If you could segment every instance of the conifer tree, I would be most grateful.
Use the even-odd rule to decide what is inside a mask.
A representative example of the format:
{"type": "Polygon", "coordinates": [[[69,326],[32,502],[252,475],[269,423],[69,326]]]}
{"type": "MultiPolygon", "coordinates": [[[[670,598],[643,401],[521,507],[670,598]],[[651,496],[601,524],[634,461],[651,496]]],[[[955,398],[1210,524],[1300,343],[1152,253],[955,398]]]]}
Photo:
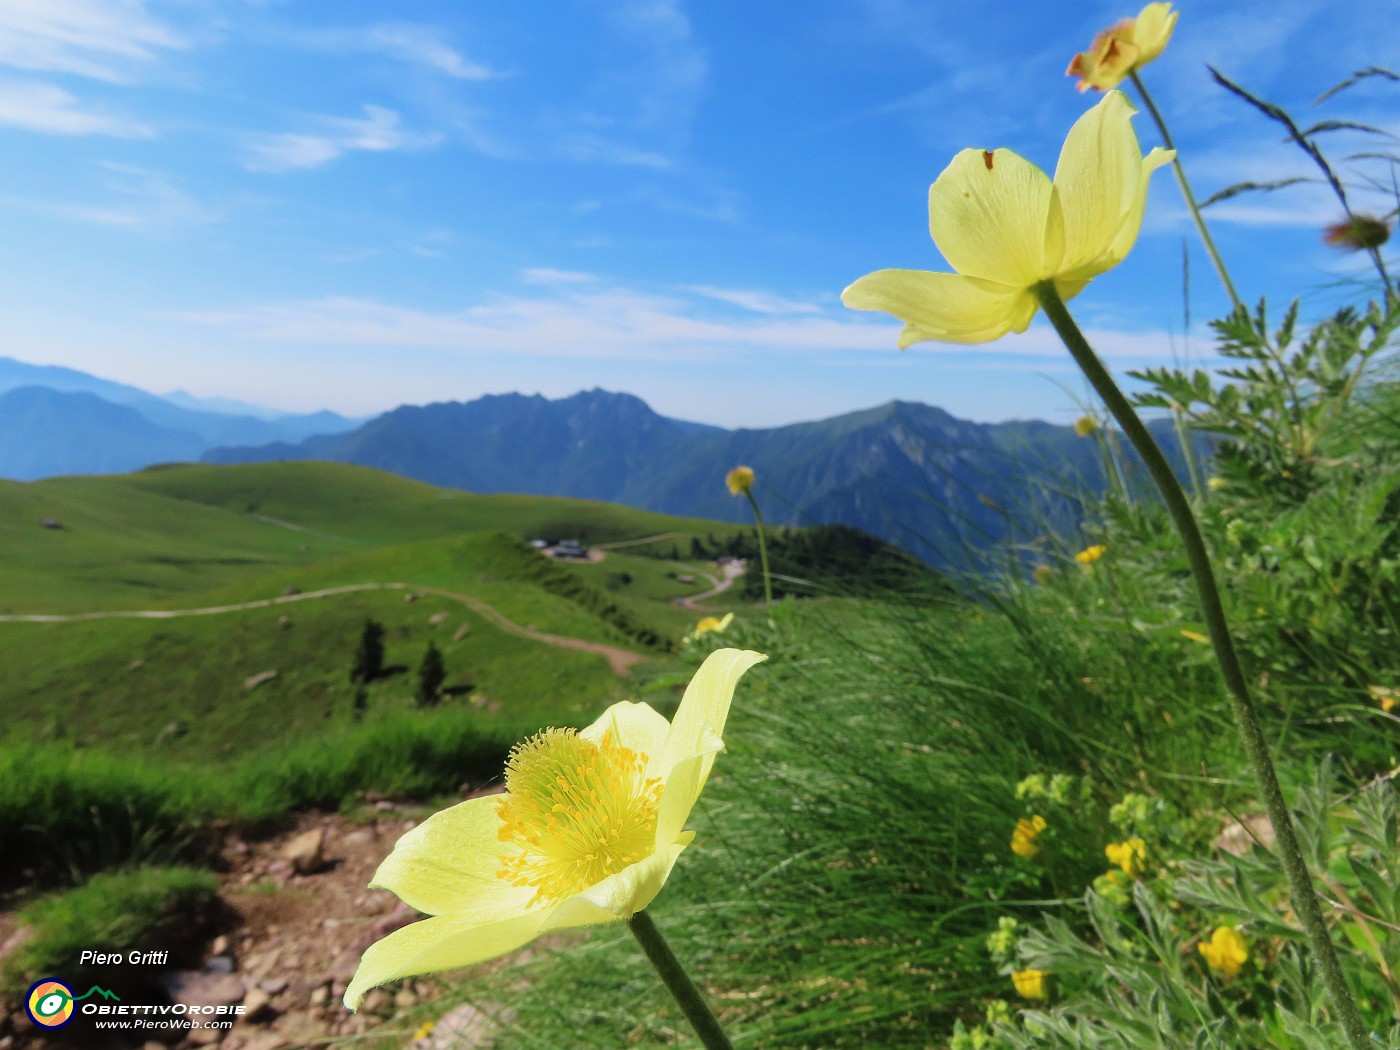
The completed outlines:
{"type": "Polygon", "coordinates": [[[365,623],[350,673],[351,682],[367,683],[376,679],[382,675],[384,666],[383,624],[369,618],[365,623]]]}
{"type": "Polygon", "coordinates": [[[429,707],[437,704],[442,686],[446,676],[442,655],[434,643],[430,641],[424,655],[418,674],[418,702],[420,706],[429,707]]]}

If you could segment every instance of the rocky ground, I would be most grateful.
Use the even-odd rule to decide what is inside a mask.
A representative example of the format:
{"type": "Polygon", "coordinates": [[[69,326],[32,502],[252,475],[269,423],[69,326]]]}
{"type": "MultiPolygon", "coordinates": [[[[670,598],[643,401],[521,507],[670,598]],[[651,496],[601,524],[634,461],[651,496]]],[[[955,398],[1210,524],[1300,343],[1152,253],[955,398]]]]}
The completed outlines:
{"type": "MultiPolygon", "coordinates": [[[[488,1016],[467,1005],[444,1012],[415,1007],[431,1000],[435,986],[431,980],[412,981],[370,991],[357,1015],[345,1010],[340,1000],[365,947],[420,916],[387,891],[367,889],[372,874],[399,836],[413,827],[423,812],[371,797],[368,816],[355,820],[339,815],[305,814],[292,829],[263,841],[229,840],[225,847],[227,870],[220,876],[227,917],[223,930],[208,944],[202,969],[162,973],[161,981],[171,1002],[244,1005],[245,1013],[230,1030],[194,1030],[174,1043],[149,1042],[144,1050],[180,1050],[216,1046],[224,1050],[274,1050],[348,1041],[377,1045],[365,1036],[381,1036],[386,1044],[429,1050],[467,1050],[488,1045],[495,1026],[488,1016]]],[[[44,1045],[17,1001],[0,1004],[0,1050],[30,1050],[44,1045]]],[[[91,1042],[75,1038],[81,1019],[66,1030],[66,1046],[127,1047],[132,1043],[103,1043],[90,1028],[91,1042]]],[[[10,926],[0,926],[0,945],[14,932],[10,926]]]]}

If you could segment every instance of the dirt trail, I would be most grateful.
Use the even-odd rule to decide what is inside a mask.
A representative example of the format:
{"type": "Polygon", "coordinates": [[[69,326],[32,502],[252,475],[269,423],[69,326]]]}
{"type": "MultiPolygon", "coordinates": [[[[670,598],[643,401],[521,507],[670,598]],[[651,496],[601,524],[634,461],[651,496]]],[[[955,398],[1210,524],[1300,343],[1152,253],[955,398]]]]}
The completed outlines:
{"type": "Polygon", "coordinates": [[[713,576],[707,573],[702,573],[713,585],[711,589],[695,595],[685,597],[677,600],[677,604],[687,608],[700,608],[697,603],[703,600],[711,598],[730,589],[733,585],[734,581],[746,571],[746,565],[742,560],[725,563],[721,568],[722,578],[718,580],[713,576]]]}
{"type": "Polygon", "coordinates": [[[116,618],[139,619],[170,619],[180,617],[214,615],[327,597],[359,591],[391,589],[434,594],[467,606],[507,632],[552,645],[594,653],[603,656],[616,674],[625,675],[633,665],[645,658],[643,654],[596,642],[549,634],[514,623],[490,605],[474,597],[434,587],[397,582],[354,584],[233,604],[185,610],[120,610],[67,614],[0,614],[0,622],[64,623],[116,618]]]}

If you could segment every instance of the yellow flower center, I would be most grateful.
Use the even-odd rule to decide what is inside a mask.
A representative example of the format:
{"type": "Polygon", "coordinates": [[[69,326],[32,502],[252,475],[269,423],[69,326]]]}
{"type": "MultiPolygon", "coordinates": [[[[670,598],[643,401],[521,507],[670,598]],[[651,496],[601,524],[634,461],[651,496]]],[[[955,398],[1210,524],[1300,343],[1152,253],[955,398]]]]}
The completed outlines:
{"type": "Polygon", "coordinates": [[[648,756],[615,743],[610,732],[599,745],[588,741],[572,729],[549,728],[516,745],[508,758],[505,776],[506,792],[496,805],[502,824],[497,837],[515,848],[501,855],[497,876],[516,886],[533,886],[536,892],[529,905],[563,900],[651,855],[655,848],[655,836],[662,785],[660,778],[645,778],[648,756]]]}

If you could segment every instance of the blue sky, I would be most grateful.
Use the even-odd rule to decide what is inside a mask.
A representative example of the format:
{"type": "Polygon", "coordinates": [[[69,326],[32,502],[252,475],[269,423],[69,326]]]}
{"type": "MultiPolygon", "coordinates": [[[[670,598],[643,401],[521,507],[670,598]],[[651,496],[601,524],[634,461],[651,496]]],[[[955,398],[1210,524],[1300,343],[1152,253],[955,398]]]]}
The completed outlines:
{"type": "MultiPolygon", "coordinates": [[[[1073,418],[1085,388],[1045,324],[988,347],[895,349],[898,322],[842,308],[838,293],[859,275],[885,266],[946,269],[927,234],[926,187],[960,148],[1007,146],[1051,170],[1066,130],[1096,97],[1077,94],[1063,68],[1096,32],[1137,7],[993,0],[973,5],[917,0],[607,0],[402,0],[390,5],[349,0],[0,0],[0,297],[9,336],[0,354],[81,369],[152,389],[362,415],[396,406],[514,391],[560,396],[596,386],[638,394],[664,414],[729,426],[764,426],[824,417],[897,398],[924,401],[973,419],[1073,418]]],[[[1316,110],[1312,99],[1355,69],[1396,63],[1393,1],[1187,3],[1169,50],[1143,74],[1172,128],[1200,196],[1236,181],[1314,174],[1272,125],[1210,83],[1206,63],[1312,121],[1337,116],[1398,131],[1395,85],[1367,84],[1316,110]]],[[[1074,311],[1116,370],[1208,356],[1206,321],[1227,304],[1194,238],[1170,172],[1156,174],[1142,236],[1129,259],[1074,300],[1074,311]],[[1190,245],[1192,331],[1183,329],[1182,239],[1190,245]]],[[[1223,203],[1209,214],[1245,299],[1306,295],[1316,311],[1343,300],[1335,284],[1365,266],[1320,245],[1319,230],[1339,215],[1323,188],[1311,185],[1223,203]]],[[[1145,150],[1158,141],[1145,113],[1135,120],[1145,150]]],[[[1338,153],[1377,145],[1337,137],[1338,153]]]]}

